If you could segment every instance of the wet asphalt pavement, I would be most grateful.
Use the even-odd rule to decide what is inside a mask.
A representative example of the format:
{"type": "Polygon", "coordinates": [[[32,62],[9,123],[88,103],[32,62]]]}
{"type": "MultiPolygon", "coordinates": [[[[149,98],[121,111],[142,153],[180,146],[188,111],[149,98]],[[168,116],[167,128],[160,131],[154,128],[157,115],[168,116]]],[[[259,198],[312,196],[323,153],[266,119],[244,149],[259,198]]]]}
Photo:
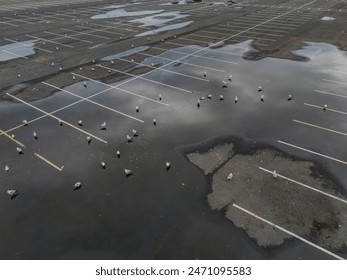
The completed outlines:
{"type": "MultiPolygon", "coordinates": [[[[236,138],[258,145],[274,147],[298,158],[315,162],[339,187],[339,193],[347,195],[346,104],[346,53],[331,44],[305,42],[303,48],[292,51],[295,60],[269,57],[252,61],[251,56],[259,52],[253,47],[254,38],[241,38],[239,43],[226,42],[219,47],[209,48],[185,40],[184,46],[170,45],[165,42],[156,43],[155,47],[162,48],[159,53],[147,39],[126,53],[115,50],[98,57],[93,71],[74,69],[77,79],[72,82],[72,73],[66,81],[67,86],[47,97],[29,103],[32,107],[2,93],[6,99],[0,102],[0,130],[7,132],[7,136],[0,132],[0,213],[1,219],[0,246],[0,258],[7,259],[329,259],[329,256],[298,240],[291,240],[276,248],[261,248],[242,230],[226,219],[222,213],[211,211],[206,196],[211,190],[209,179],[198,168],[188,162],[184,153],[197,150],[202,142],[210,145],[236,138]],[[108,67],[120,71],[119,58],[132,62],[125,72],[135,73],[148,65],[144,74],[134,77],[128,75],[110,86],[86,78],[94,79],[94,72],[108,76],[108,67]],[[17,143],[10,140],[12,133],[25,147],[23,156],[16,152],[17,143]],[[7,189],[16,189],[20,194],[12,201],[6,193],[7,189]],[[35,153],[47,159],[62,171],[58,170],[37,157],[35,153]],[[73,185],[79,181],[83,184],[81,190],[73,191],[73,185]],[[40,119],[19,128],[23,120],[30,120],[40,119]],[[126,177],[124,169],[130,169],[134,175],[126,177]],[[108,125],[106,130],[99,129],[103,121],[108,125]],[[171,162],[171,168],[167,171],[165,163],[171,162]],[[46,114],[55,111],[55,118],[46,114]],[[133,137],[133,128],[140,133],[133,137]],[[8,172],[4,171],[5,165],[11,167],[8,172]],[[61,127],[58,118],[66,122],[61,127]],[[86,139],[89,134],[92,139],[90,144],[86,139]],[[227,87],[223,88],[223,80],[227,81],[227,87]],[[83,126],[77,125],[79,120],[83,120],[83,126]],[[126,135],[134,138],[129,143],[126,135]],[[232,82],[226,79],[232,73],[232,82]],[[106,162],[106,168],[102,168],[101,162],[106,162]],[[294,97],[288,102],[288,94],[294,97]],[[264,89],[259,93],[258,86],[264,89]],[[37,139],[32,135],[35,130],[37,139]]],[[[2,52],[0,57],[5,68],[14,64],[5,64],[9,54],[2,52]]],[[[346,249],[337,252],[340,256],[347,257],[346,249]]],[[[20,53],[24,56],[32,54],[26,49],[20,53]]],[[[295,1],[300,7],[305,1],[295,1]]],[[[50,85],[40,85],[50,91],[50,85]]],[[[178,20],[190,21],[189,17],[178,20]]],[[[184,43],[177,38],[176,44],[184,43]]],[[[11,92],[6,84],[6,92],[11,92]]]]}

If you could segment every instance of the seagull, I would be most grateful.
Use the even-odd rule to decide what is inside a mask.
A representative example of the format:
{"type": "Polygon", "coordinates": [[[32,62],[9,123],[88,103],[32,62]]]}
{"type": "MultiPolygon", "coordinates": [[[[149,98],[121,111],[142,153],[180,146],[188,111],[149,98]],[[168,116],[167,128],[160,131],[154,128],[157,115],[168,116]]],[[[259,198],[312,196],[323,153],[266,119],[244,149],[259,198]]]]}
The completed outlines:
{"type": "Polygon", "coordinates": [[[55,63],[53,61],[51,64],[51,67],[54,67],[55,63]]]}
{"type": "Polygon", "coordinates": [[[87,136],[86,139],[87,139],[87,143],[90,144],[92,140],[93,139],[89,136],[87,136]]]}
{"type": "Polygon", "coordinates": [[[79,126],[83,126],[83,124],[82,120],[79,120],[78,123],[79,126]]]}
{"type": "Polygon", "coordinates": [[[14,140],[16,138],[14,134],[11,135],[11,136],[14,140]]]}
{"type": "Polygon", "coordinates": [[[18,147],[16,147],[16,152],[17,150],[18,154],[22,155],[20,154],[24,154],[22,149],[18,147]]]}
{"type": "Polygon", "coordinates": [[[128,135],[126,136],[127,138],[128,143],[132,142],[132,137],[128,135]]]}
{"type": "Polygon", "coordinates": [[[233,174],[231,173],[227,176],[227,180],[231,180],[233,178],[233,174]]]}
{"type": "Polygon", "coordinates": [[[57,45],[56,50],[59,50],[59,47],[57,45]]]}
{"type": "Polygon", "coordinates": [[[103,122],[100,126],[101,131],[102,130],[106,130],[106,122],[103,122]]]}
{"type": "Polygon", "coordinates": [[[235,105],[238,101],[238,97],[236,95],[235,100],[235,105]]]}
{"type": "Polygon", "coordinates": [[[198,108],[200,108],[200,100],[198,100],[197,105],[198,108]]]}
{"type": "Polygon", "coordinates": [[[134,59],[131,59],[131,62],[134,62],[134,59]]]}
{"type": "Polygon", "coordinates": [[[27,120],[22,120],[23,125],[25,126],[29,125],[28,124],[27,120]]]}
{"type": "Polygon", "coordinates": [[[162,100],[162,96],[163,95],[159,94],[159,100],[162,100]]]}
{"type": "Polygon", "coordinates": [[[116,153],[118,158],[120,158],[120,152],[119,149],[116,153]]]}
{"type": "Polygon", "coordinates": [[[62,126],[63,126],[63,121],[59,119],[59,125],[62,126]]]}
{"type": "Polygon", "coordinates": [[[133,136],[136,137],[138,136],[138,131],[134,129],[131,131],[133,132],[133,136]]]}
{"type": "Polygon", "coordinates": [[[5,192],[9,195],[10,195],[11,200],[17,197],[19,194],[17,190],[14,190],[10,189],[12,190],[8,190],[5,192]]]}
{"type": "Polygon", "coordinates": [[[5,171],[8,172],[9,172],[9,166],[7,165],[5,165],[5,171]]]}
{"type": "Polygon", "coordinates": [[[287,101],[291,101],[293,99],[293,95],[289,94],[288,97],[287,101]]]}
{"type": "Polygon", "coordinates": [[[95,60],[93,58],[92,62],[95,63],[95,60]]]}
{"type": "Polygon", "coordinates": [[[21,76],[21,74],[18,74],[17,77],[20,78],[21,76]]]}
{"type": "Polygon", "coordinates": [[[73,75],[72,79],[75,80],[77,78],[73,75]]]}
{"type": "Polygon", "coordinates": [[[223,82],[222,88],[227,88],[228,87],[228,83],[227,82],[223,80],[222,82],[223,82]]]}
{"type": "Polygon", "coordinates": [[[136,112],[139,112],[139,106],[136,106],[135,110],[136,108],[136,112]]]}
{"type": "Polygon", "coordinates": [[[111,73],[111,70],[109,68],[108,73],[111,73]]]}
{"type": "Polygon", "coordinates": [[[95,68],[93,67],[90,69],[93,71],[95,71],[95,68]]]}
{"type": "Polygon", "coordinates": [[[59,67],[59,70],[62,71],[64,69],[61,67],[59,67]]]}
{"type": "Polygon", "coordinates": [[[34,130],[33,135],[33,136],[37,141],[38,138],[37,134],[34,130]]]}
{"type": "Polygon", "coordinates": [[[258,86],[258,92],[263,91],[263,87],[262,86],[258,86]]]}
{"type": "Polygon", "coordinates": [[[87,88],[87,84],[85,80],[84,83],[84,87],[87,88]]]}
{"type": "Polygon", "coordinates": [[[171,163],[170,162],[166,162],[166,170],[168,171],[171,167],[171,163]]]}
{"type": "Polygon", "coordinates": [[[132,43],[131,47],[134,48],[134,45],[132,43]]]}
{"type": "Polygon", "coordinates": [[[277,178],[277,173],[275,169],[272,174],[273,178],[277,178]]]}
{"type": "Polygon", "coordinates": [[[82,183],[80,182],[76,182],[73,187],[73,191],[79,190],[82,186],[82,183]]]}
{"type": "Polygon", "coordinates": [[[204,71],[203,74],[204,77],[207,77],[207,71],[204,71]]]}
{"type": "Polygon", "coordinates": [[[111,64],[114,64],[114,62],[115,61],[111,60],[111,64]]]}
{"type": "Polygon", "coordinates": [[[106,167],[106,163],[105,162],[101,162],[101,165],[104,170],[106,167]]]}
{"type": "Polygon", "coordinates": [[[222,101],[220,100],[224,100],[224,96],[222,95],[221,94],[219,100],[222,101]]]}
{"type": "Polygon", "coordinates": [[[326,111],[328,106],[327,105],[326,103],[323,107],[323,111],[325,112],[326,111]]]}
{"type": "Polygon", "coordinates": [[[208,95],[207,96],[208,99],[212,99],[212,94],[210,94],[208,95]]]}
{"type": "Polygon", "coordinates": [[[128,169],[123,170],[125,171],[126,177],[127,177],[131,175],[132,175],[132,171],[128,169]]]}
{"type": "Polygon", "coordinates": [[[200,100],[204,100],[206,98],[204,97],[200,97],[200,100]]]}
{"type": "Polygon", "coordinates": [[[229,75],[228,78],[229,81],[232,81],[232,75],[229,75]]]}
{"type": "Polygon", "coordinates": [[[156,127],[156,123],[157,125],[156,119],[153,119],[153,123],[156,127]]]}
{"type": "Polygon", "coordinates": [[[261,95],[261,101],[264,102],[264,95],[261,95]]]}

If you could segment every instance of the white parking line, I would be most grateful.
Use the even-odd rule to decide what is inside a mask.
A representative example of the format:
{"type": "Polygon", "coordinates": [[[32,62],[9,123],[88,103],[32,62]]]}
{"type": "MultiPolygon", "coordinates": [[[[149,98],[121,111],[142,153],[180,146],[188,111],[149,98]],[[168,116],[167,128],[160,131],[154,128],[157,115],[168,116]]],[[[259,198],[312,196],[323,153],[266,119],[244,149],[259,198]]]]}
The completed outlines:
{"type": "MultiPolygon", "coordinates": [[[[224,70],[208,67],[203,66],[186,62],[180,62],[182,61],[178,62],[184,65],[188,65],[191,66],[208,70],[212,70],[213,71],[225,73],[225,71],[224,70]]],[[[144,55],[150,57],[154,57],[160,59],[167,60],[172,62],[176,60],[162,57],[158,55],[152,55],[145,53],[140,52],[139,54],[144,55]]],[[[156,49],[163,50],[176,53],[187,55],[187,53],[180,52],[178,51],[174,51],[170,49],[161,48],[157,47],[152,47],[152,49],[156,49]]]]}
{"type": "Polygon", "coordinates": [[[307,149],[291,144],[283,141],[277,140],[278,143],[286,145],[303,151],[307,152],[323,157],[340,163],[345,164],[347,165],[347,162],[342,160],[337,159],[323,154],[307,149]]]}
{"type": "Polygon", "coordinates": [[[96,37],[104,39],[109,39],[111,38],[103,36],[92,34],[89,32],[83,32],[75,31],[70,29],[64,28],[59,28],[62,30],[67,31],[78,34],[82,35],[93,36],[91,37],[96,37]]]}
{"type": "Polygon", "coordinates": [[[65,34],[64,35],[52,32],[46,31],[43,32],[49,34],[59,36],[59,38],[54,39],[57,40],[67,38],[78,41],[89,43],[94,43],[94,42],[87,40],[79,39],[69,35],[65,34]]]}
{"type": "MultiPolygon", "coordinates": [[[[329,111],[342,114],[347,115],[347,112],[340,111],[333,109],[332,109],[328,107],[327,109],[326,107],[326,111],[329,111]]],[[[308,106],[320,109],[321,111],[323,107],[323,106],[316,105],[308,103],[304,103],[305,106],[308,106]]]]}
{"type": "Polygon", "coordinates": [[[0,20],[0,24],[4,24],[16,27],[18,27],[20,26],[12,23],[1,21],[0,20]]]}
{"type": "MultiPolygon", "coordinates": [[[[329,197],[339,201],[347,204],[347,200],[345,200],[341,198],[315,188],[300,182],[289,178],[282,175],[277,172],[276,173],[277,177],[281,178],[299,185],[314,191],[329,197]]],[[[268,173],[273,174],[273,171],[271,171],[262,167],[259,167],[259,169],[268,173]]]]}
{"type": "MultiPolygon", "coordinates": [[[[17,41],[6,38],[4,38],[4,40],[18,44],[18,45],[27,46],[31,47],[31,46],[17,41]]],[[[45,52],[49,53],[53,53],[54,52],[44,49],[40,48],[36,46],[33,47],[36,49],[38,49],[45,52]]]]}
{"type": "Polygon", "coordinates": [[[15,96],[8,93],[6,93],[6,95],[11,97],[16,100],[38,111],[59,121],[61,121],[65,124],[79,131],[96,139],[106,144],[108,142],[94,135],[71,124],[53,115],[51,114],[53,113],[49,113],[35,106],[20,99],[15,96]]]}
{"type": "Polygon", "coordinates": [[[200,80],[205,82],[209,82],[209,80],[208,79],[204,79],[199,77],[193,76],[178,72],[166,69],[163,68],[159,69],[158,68],[154,66],[129,60],[120,58],[116,59],[125,62],[129,62],[138,65],[145,66],[152,69],[158,69],[160,71],[162,71],[186,77],[193,79],[195,79],[200,80]]]}
{"type": "Polygon", "coordinates": [[[335,254],[330,251],[319,246],[313,243],[286,229],[263,218],[240,206],[236,204],[233,204],[234,207],[244,212],[257,219],[262,221],[267,224],[275,228],[292,236],[321,251],[325,252],[325,253],[330,255],[337,259],[342,260],[344,260],[344,258],[340,257],[341,256],[335,254]]]}
{"type": "MultiPolygon", "coordinates": [[[[99,67],[110,70],[116,72],[133,77],[144,80],[157,84],[167,87],[182,91],[184,92],[191,93],[192,91],[170,85],[163,83],[150,79],[146,78],[142,76],[136,75],[126,72],[112,68],[100,65],[96,65],[99,67]]],[[[155,68],[155,70],[160,70],[159,68],[155,68]]]]}
{"type": "Polygon", "coordinates": [[[26,34],[24,35],[31,38],[39,39],[37,40],[49,42],[55,44],[71,48],[74,48],[74,46],[72,46],[65,44],[61,43],[51,40],[38,37],[26,34]]]}
{"type": "Polygon", "coordinates": [[[330,72],[339,73],[343,74],[347,74],[347,72],[346,71],[332,70],[327,70],[330,72]]]}
{"type": "Polygon", "coordinates": [[[35,23],[23,20],[11,18],[12,17],[4,17],[2,18],[9,19],[11,21],[27,23],[28,24],[34,25],[35,23]]]}
{"type": "MultiPolygon", "coordinates": [[[[121,85],[126,84],[126,82],[121,83],[116,86],[113,86],[91,78],[72,72],[71,74],[89,80],[106,86],[110,88],[111,89],[116,89],[141,98],[157,103],[166,106],[170,106],[170,105],[159,101],[148,97],[137,94],[127,90],[120,88],[121,85]]],[[[135,80],[135,78],[131,79],[129,80],[135,80]]]]}
{"type": "Polygon", "coordinates": [[[35,156],[43,161],[57,170],[61,172],[64,169],[60,167],[59,167],[55,164],[50,161],[46,158],[39,154],[35,152],[34,154],[35,156]]]}
{"type": "Polygon", "coordinates": [[[0,51],[13,55],[19,58],[28,59],[28,57],[22,56],[15,53],[10,52],[5,50],[0,49],[0,51]]]}
{"type": "Polygon", "coordinates": [[[336,96],[344,98],[347,98],[347,95],[343,95],[335,93],[325,91],[317,90],[313,90],[316,92],[329,95],[336,96]]]}
{"type": "Polygon", "coordinates": [[[104,105],[89,99],[90,98],[85,98],[64,89],[62,89],[51,84],[44,82],[42,82],[42,83],[58,90],[62,91],[71,95],[79,98],[83,100],[91,103],[103,108],[121,115],[137,121],[143,123],[144,121],[140,119],[136,118],[132,116],[119,111],[104,105]]]}
{"type": "Polygon", "coordinates": [[[111,28],[106,28],[98,29],[82,26],[78,26],[76,27],[83,28],[89,30],[91,30],[91,32],[85,32],[89,34],[95,32],[99,32],[111,34],[116,35],[114,34],[124,36],[124,34],[123,33],[119,33],[110,31],[106,31],[110,29],[111,28]]]}
{"type": "Polygon", "coordinates": [[[347,83],[339,81],[327,79],[321,79],[324,81],[334,83],[336,84],[347,85],[347,83]]]}
{"type": "Polygon", "coordinates": [[[331,129],[316,125],[301,121],[297,120],[294,119],[293,122],[294,122],[308,126],[320,129],[331,132],[345,136],[347,136],[347,133],[345,133],[331,129]]]}

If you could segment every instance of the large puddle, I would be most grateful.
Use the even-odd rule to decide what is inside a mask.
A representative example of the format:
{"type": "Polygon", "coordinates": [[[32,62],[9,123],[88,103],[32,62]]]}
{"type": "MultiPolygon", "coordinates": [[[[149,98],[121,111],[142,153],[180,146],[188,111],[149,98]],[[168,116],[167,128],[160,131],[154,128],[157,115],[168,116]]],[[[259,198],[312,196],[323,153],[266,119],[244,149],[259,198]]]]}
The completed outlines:
{"type": "Polygon", "coordinates": [[[27,57],[36,53],[34,48],[37,41],[38,40],[26,40],[28,41],[23,41],[0,46],[0,62],[8,61],[11,60],[23,57],[27,57]]]}
{"type": "MultiPolygon", "coordinates": [[[[270,146],[297,157],[314,162],[339,186],[338,191],[346,193],[347,177],[344,164],[280,144],[279,140],[342,160],[347,160],[347,152],[344,133],[347,132],[346,115],[337,112],[346,112],[345,102],[347,86],[344,82],[345,76],[346,54],[330,44],[310,43],[293,53],[308,58],[305,62],[271,58],[254,61],[241,59],[251,49],[250,42],[234,45],[223,45],[212,50],[196,46],[183,47],[164,52],[157,58],[143,58],[143,63],[162,63],[172,72],[155,71],[143,76],[171,86],[165,86],[139,79],[125,80],[114,84],[130,92],[145,96],[147,99],[115,89],[94,97],[94,101],[145,121],[139,122],[88,102],[81,102],[54,115],[75,125],[83,119],[83,129],[107,141],[107,145],[94,138],[89,146],[85,135],[48,117],[17,130],[10,130],[25,119],[29,121],[43,115],[23,104],[0,102],[1,129],[13,134],[28,147],[22,156],[17,155],[14,144],[5,137],[0,137],[0,181],[1,185],[0,206],[2,225],[0,249],[0,258],[136,259],[289,259],[294,258],[325,259],[330,257],[299,241],[291,240],[277,248],[269,249],[261,248],[243,231],[224,218],[223,214],[211,211],[205,196],[212,191],[205,177],[197,168],[189,163],[181,151],[187,144],[202,143],[213,146],[209,139],[221,139],[236,136],[256,145],[270,146]],[[38,152],[60,166],[65,165],[63,172],[58,172],[32,155],[38,152]],[[11,201],[6,194],[7,188],[16,188],[21,195],[11,201]],[[77,180],[84,184],[79,191],[72,192],[72,187],[77,180]],[[133,128],[140,133],[129,143],[126,136],[131,134],[133,128]],[[225,88],[222,83],[231,73],[233,77],[225,88]],[[125,177],[124,169],[133,170],[133,176],[125,177]],[[2,171],[5,164],[9,165],[13,174],[2,171]],[[100,124],[107,122],[107,130],[100,130],[100,124]],[[325,104],[334,111],[322,111],[325,104]],[[38,139],[32,138],[33,130],[39,135],[38,139]],[[193,53],[208,57],[186,56],[193,53]],[[162,105],[147,98],[158,101],[160,93],[162,105]],[[122,153],[119,159],[115,153],[118,149],[122,153]],[[171,168],[166,170],[166,162],[171,162],[171,168]],[[100,165],[103,160],[106,164],[105,170],[100,165]],[[264,91],[258,92],[258,86],[262,86],[264,91]],[[294,97],[288,102],[289,93],[294,97]],[[152,125],[155,117],[157,126],[152,125]],[[185,75],[175,75],[175,71],[185,75]],[[139,105],[139,113],[134,109],[139,105]],[[326,80],[341,82],[333,83],[326,80]]],[[[56,92],[53,96],[30,103],[48,112],[80,100],[64,92],[56,92]]],[[[90,82],[85,89],[82,82],[67,87],[69,91],[89,96],[107,88],[90,82]]],[[[110,59],[140,54],[136,48],[131,52],[119,54],[110,59]]],[[[339,255],[347,257],[347,251],[340,251],[339,255]]],[[[192,151],[198,149],[194,144],[188,148],[192,151]]]]}

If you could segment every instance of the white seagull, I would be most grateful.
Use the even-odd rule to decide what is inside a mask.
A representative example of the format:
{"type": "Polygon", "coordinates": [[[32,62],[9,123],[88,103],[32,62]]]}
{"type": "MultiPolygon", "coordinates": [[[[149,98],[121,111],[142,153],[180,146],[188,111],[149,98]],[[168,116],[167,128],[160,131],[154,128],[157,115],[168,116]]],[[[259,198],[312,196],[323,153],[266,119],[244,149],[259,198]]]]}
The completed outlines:
{"type": "Polygon", "coordinates": [[[132,171],[128,169],[123,170],[125,171],[126,176],[128,176],[132,175],[132,171]]]}
{"type": "Polygon", "coordinates": [[[79,190],[82,186],[82,183],[80,182],[76,182],[73,187],[73,191],[79,190]]]}
{"type": "Polygon", "coordinates": [[[289,94],[288,97],[287,101],[291,101],[293,99],[293,95],[289,94]]]}
{"type": "Polygon", "coordinates": [[[235,105],[238,101],[238,97],[236,95],[235,100],[235,105]]]}
{"type": "Polygon", "coordinates": [[[128,135],[126,137],[128,142],[132,142],[132,137],[128,135]]]}
{"type": "Polygon", "coordinates": [[[100,126],[101,131],[102,130],[106,130],[106,122],[103,122],[100,126]]]}
{"type": "Polygon", "coordinates": [[[207,77],[207,71],[204,71],[203,74],[204,77],[207,77]]]}
{"type": "Polygon", "coordinates": [[[37,133],[34,131],[33,133],[33,137],[36,139],[38,139],[37,133]]]}
{"type": "Polygon", "coordinates": [[[171,163],[170,162],[166,162],[166,169],[169,170],[171,166],[171,163]]]}
{"type": "Polygon", "coordinates": [[[139,106],[136,106],[135,108],[137,113],[138,111],[139,113],[139,106]]]}
{"type": "Polygon", "coordinates": [[[5,171],[8,172],[9,172],[9,168],[10,169],[8,165],[5,165],[5,171]]]}
{"type": "Polygon", "coordinates": [[[228,83],[227,82],[223,80],[222,83],[223,83],[222,88],[227,88],[228,87],[228,83]]]}
{"type": "Polygon", "coordinates": [[[273,178],[277,178],[277,173],[275,169],[272,174],[273,178]]]}
{"type": "Polygon", "coordinates": [[[17,150],[18,154],[23,154],[23,150],[21,148],[17,147],[16,148],[16,152],[17,150]]]}
{"type": "Polygon", "coordinates": [[[86,139],[87,139],[87,143],[90,144],[92,140],[93,139],[89,136],[87,136],[86,139]]]}
{"type": "Polygon", "coordinates": [[[82,120],[79,120],[78,123],[79,126],[83,126],[83,124],[82,120]]]}
{"type": "Polygon", "coordinates": [[[157,125],[156,119],[153,119],[153,123],[156,127],[156,123],[157,125]]]}
{"type": "Polygon", "coordinates": [[[232,81],[232,75],[229,75],[228,78],[229,81],[232,81]]]}
{"type": "Polygon", "coordinates": [[[224,96],[222,95],[221,94],[219,100],[222,101],[220,100],[224,100],[224,96]]]}
{"type": "Polygon", "coordinates": [[[212,94],[210,94],[208,95],[207,96],[208,99],[212,99],[212,94]]]}
{"type": "Polygon", "coordinates": [[[261,101],[264,102],[264,95],[261,95],[261,101]]]}
{"type": "Polygon", "coordinates": [[[326,103],[323,107],[323,111],[325,112],[326,111],[328,106],[327,105],[326,103]]]}
{"type": "Polygon", "coordinates": [[[260,91],[258,92],[263,91],[263,87],[262,86],[258,86],[258,91],[260,91]]]}
{"type": "Polygon", "coordinates": [[[138,136],[138,131],[134,129],[132,130],[133,134],[134,137],[138,136]]]}
{"type": "Polygon", "coordinates": [[[105,162],[101,162],[101,165],[104,170],[106,167],[106,163],[105,162]]]}
{"type": "Polygon", "coordinates": [[[27,120],[22,120],[22,124],[25,126],[29,125],[28,124],[27,120]]]}
{"type": "Polygon", "coordinates": [[[120,158],[120,152],[119,149],[116,153],[118,158],[120,158]]]}
{"type": "Polygon", "coordinates": [[[17,190],[15,190],[9,189],[11,190],[7,190],[6,193],[11,196],[9,197],[12,199],[16,198],[19,194],[17,190]]]}

